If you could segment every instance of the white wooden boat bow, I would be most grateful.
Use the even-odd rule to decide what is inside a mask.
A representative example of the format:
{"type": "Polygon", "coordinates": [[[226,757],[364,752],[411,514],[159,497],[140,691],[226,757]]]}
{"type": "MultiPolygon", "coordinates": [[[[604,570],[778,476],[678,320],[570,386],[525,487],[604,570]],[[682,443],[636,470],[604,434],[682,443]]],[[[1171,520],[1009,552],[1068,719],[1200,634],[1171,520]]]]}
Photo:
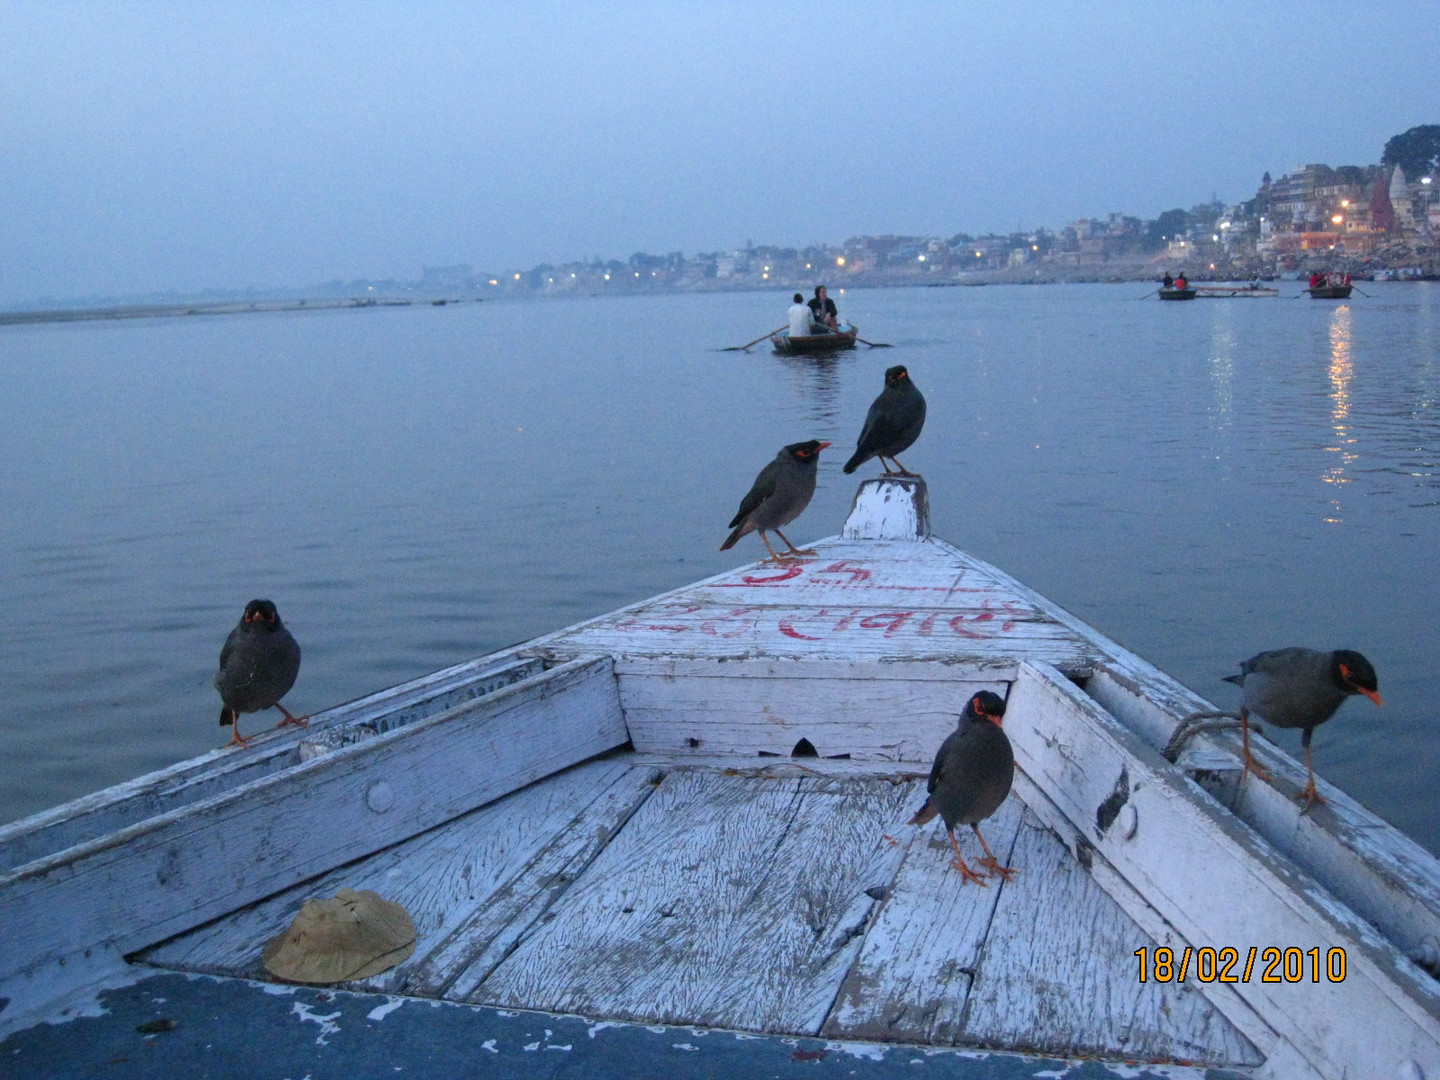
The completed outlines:
{"type": "Polygon", "coordinates": [[[22,1040],[76,993],[169,971],[264,980],[258,954],[308,897],[371,887],[411,912],[419,938],[412,958],[349,989],[616,1023],[669,1024],[824,1041],[804,1046],[975,1048],[1221,1069],[1253,1077],[1440,1077],[1440,988],[1416,958],[1440,938],[1440,863],[1323,781],[1328,804],[1302,817],[1290,797],[1304,782],[1300,766],[1262,743],[1273,786],[1240,779],[1234,736],[1200,735],[1173,765],[1158,752],[1185,714],[1214,706],[1002,572],[929,535],[924,482],[893,478],[863,483],[843,532],[801,563],[751,565],[329,711],[303,733],[272,732],[247,751],[210,754],[0,830],[0,1029],[22,1040]],[[985,889],[959,883],[941,828],[909,829],[934,752],[970,695],[981,688],[1003,694],[1019,771],[1014,794],[985,830],[1017,879],[985,889]],[[1221,980],[1201,977],[1202,949],[1301,956],[1304,978],[1221,980]],[[1139,978],[1141,958],[1164,946],[1189,965],[1187,979],[1139,978]],[[1343,950],[1343,981],[1310,963],[1343,950]]]}

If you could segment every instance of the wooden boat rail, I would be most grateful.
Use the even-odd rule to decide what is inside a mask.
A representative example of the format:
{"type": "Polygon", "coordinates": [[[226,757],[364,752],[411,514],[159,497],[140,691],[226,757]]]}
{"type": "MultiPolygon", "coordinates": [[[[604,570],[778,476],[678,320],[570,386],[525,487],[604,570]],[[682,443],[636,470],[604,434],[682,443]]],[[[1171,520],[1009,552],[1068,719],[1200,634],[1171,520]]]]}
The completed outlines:
{"type": "Polygon", "coordinates": [[[544,661],[535,657],[503,659],[488,657],[439,671],[316,714],[305,729],[283,728],[258,733],[249,753],[236,755],[224,748],[101,791],[0,828],[0,873],[98,838],[154,816],[198,802],[301,763],[325,749],[371,734],[391,730],[543,672],[544,661]]]}

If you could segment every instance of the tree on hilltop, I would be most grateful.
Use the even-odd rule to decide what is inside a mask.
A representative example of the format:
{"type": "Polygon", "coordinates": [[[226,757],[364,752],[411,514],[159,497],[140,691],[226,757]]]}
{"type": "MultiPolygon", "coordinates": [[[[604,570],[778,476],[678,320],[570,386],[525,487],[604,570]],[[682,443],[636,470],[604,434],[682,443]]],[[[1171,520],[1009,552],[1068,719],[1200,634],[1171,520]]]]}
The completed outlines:
{"type": "Polygon", "coordinates": [[[1177,208],[1163,212],[1157,219],[1145,223],[1144,246],[1145,250],[1154,251],[1164,247],[1168,241],[1189,230],[1191,222],[1191,214],[1182,209],[1177,208]]]}
{"type": "Polygon", "coordinates": [[[1418,125],[1386,141],[1381,160],[1382,165],[1389,166],[1400,165],[1407,179],[1412,180],[1420,176],[1433,174],[1440,162],[1440,124],[1418,125]]]}

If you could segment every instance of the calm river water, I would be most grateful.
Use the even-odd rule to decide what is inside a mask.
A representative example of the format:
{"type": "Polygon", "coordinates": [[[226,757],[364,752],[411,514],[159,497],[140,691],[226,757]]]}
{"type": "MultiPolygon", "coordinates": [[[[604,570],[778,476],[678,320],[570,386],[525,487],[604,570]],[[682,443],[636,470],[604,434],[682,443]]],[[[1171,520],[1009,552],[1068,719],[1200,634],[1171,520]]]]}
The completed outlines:
{"type": "MultiPolygon", "coordinates": [[[[857,480],[839,472],[888,364],[905,363],[929,401],[928,429],[903,460],[929,479],[935,532],[1005,569],[1227,708],[1238,692],[1220,679],[1257,650],[1293,644],[1361,649],[1377,666],[1385,708],[1355,698],[1315,736],[1317,770],[1439,852],[1440,580],[1440,288],[1429,284],[1370,285],[1350,303],[1257,299],[1161,304],[1132,285],[853,290],[837,299],[868,339],[895,344],[822,362],[723,351],[783,322],[789,292],[405,307],[0,328],[0,820],[8,820],[210,749],[227,740],[211,680],[223,639],[251,597],[271,597],[305,649],[291,710],[311,712],[737,565],[761,553],[753,537],[726,554],[716,550],[742,493],[781,444],[813,437],[831,440],[814,503],[789,533],[797,542],[838,532],[857,480]]],[[[1269,732],[1298,755],[1299,732],[1269,732]]]]}

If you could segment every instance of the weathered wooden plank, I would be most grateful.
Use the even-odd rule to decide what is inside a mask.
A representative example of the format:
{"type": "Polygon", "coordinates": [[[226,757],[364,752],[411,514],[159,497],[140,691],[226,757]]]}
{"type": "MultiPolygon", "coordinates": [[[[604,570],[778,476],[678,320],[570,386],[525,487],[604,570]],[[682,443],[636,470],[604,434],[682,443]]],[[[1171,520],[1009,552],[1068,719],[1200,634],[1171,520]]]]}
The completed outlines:
{"type": "Polygon", "coordinates": [[[562,656],[569,650],[635,655],[756,656],[841,656],[854,659],[967,657],[980,662],[1032,657],[1058,662],[1068,670],[1086,670],[1096,656],[1082,633],[1049,617],[1035,602],[950,546],[931,542],[832,540],[820,541],[822,556],[781,566],[751,565],[543,638],[534,644],[562,656]]]}
{"type": "Polygon", "coordinates": [[[0,923],[16,946],[0,953],[0,994],[22,1004],[37,994],[48,996],[83,977],[87,958],[99,963],[156,942],[430,828],[554,772],[622,744],[627,738],[609,659],[572,662],[504,690],[237,789],[30,864],[0,878],[0,923]]]}
{"type": "Polygon", "coordinates": [[[629,658],[617,669],[622,705],[635,750],[642,752],[688,754],[790,754],[803,738],[819,756],[922,764],[928,769],[937,746],[952,731],[970,696],[983,688],[1005,695],[1007,684],[992,676],[963,677],[972,666],[944,666],[956,680],[906,680],[903,675],[921,664],[868,664],[874,677],[853,677],[851,665],[814,661],[684,661],[629,658]]]}
{"type": "Polygon", "coordinates": [[[697,772],[672,773],[561,900],[544,923],[469,997],[473,1002],[647,1021],[812,1034],[818,1030],[855,952],[875,900],[865,890],[888,885],[905,849],[891,841],[918,800],[919,784],[819,779],[766,779],[697,772]]]}
{"type": "Polygon", "coordinates": [[[610,626],[593,627],[547,646],[557,654],[608,652],[617,655],[660,656],[845,658],[863,660],[953,660],[1003,666],[1027,659],[1054,661],[1068,671],[1088,674],[1099,655],[1095,649],[1058,624],[1042,622],[973,622],[989,612],[968,613],[951,609],[862,609],[849,606],[842,608],[752,608],[737,616],[737,626],[723,635],[706,629],[715,622],[705,610],[664,609],[643,613],[610,626]]]}
{"type": "MultiPolygon", "coordinates": [[[[391,983],[395,991],[462,1000],[512,951],[519,940],[579,876],[656,787],[663,773],[656,768],[635,767],[577,814],[571,804],[572,819],[520,870],[505,881],[401,981],[391,983]]],[[[566,811],[563,793],[557,792],[551,797],[558,815],[566,811]]]]}
{"type": "Polygon", "coordinates": [[[239,752],[221,749],[92,794],[0,828],[0,873],[167,812],[212,797],[298,763],[297,743],[346,725],[365,724],[382,731],[413,722],[543,671],[540,660],[491,657],[452,667],[313,715],[307,729],[287,728],[258,732],[251,748],[239,752]]]}
{"type": "MultiPolygon", "coordinates": [[[[1055,836],[1095,881],[1155,944],[1171,948],[1180,956],[1188,942],[1104,856],[1046,794],[1022,770],[1017,770],[1014,791],[1032,815],[1055,836]]],[[[1215,982],[1206,987],[1205,995],[1265,1059],[1265,1067],[1258,1075],[1287,1080],[1321,1080],[1321,1076],[1241,998],[1228,985],[1215,982]]]]}
{"type": "MultiPolygon", "coordinates": [[[[943,823],[938,820],[911,835],[907,853],[889,894],[866,935],[860,955],[846,977],[836,1003],[821,1032],[825,1037],[949,1046],[958,1040],[969,988],[999,895],[1006,889],[997,881],[985,888],[962,884],[943,823]]],[[[1025,807],[1012,797],[982,828],[997,857],[1006,860],[1014,844],[1025,807]]],[[[983,854],[968,828],[957,834],[968,860],[972,850],[977,861],[983,854]]]]}
{"type": "Polygon", "coordinates": [[[1009,864],[1019,871],[1014,882],[1002,889],[971,987],[962,1030],[953,1041],[1068,1056],[1117,1056],[1132,1060],[1239,1065],[1260,1064],[1262,1056],[1195,987],[1195,981],[1181,985],[1139,981],[1136,950],[1156,944],[1120,909],[1053,833],[1027,812],[1009,864]]]}
{"type": "MultiPolygon", "coordinates": [[[[1229,987],[1315,1072],[1326,1076],[1336,1062],[1362,1063],[1368,1072],[1392,1075],[1404,1067],[1440,1073],[1440,994],[1433,981],[1260,837],[1223,810],[1182,773],[1053,669],[1026,665],[1011,693],[1005,724],[1019,764],[1109,862],[1195,947],[1266,948],[1345,950],[1347,969],[1345,981],[1264,982],[1259,960],[1252,979],[1229,987]]],[[[1229,1016],[1259,1046],[1267,1033],[1246,1031],[1247,1017],[1229,1016]]]]}
{"type": "MultiPolygon", "coordinates": [[[[1427,943],[1440,942],[1440,860],[1400,832],[1389,827],[1344,792],[1318,776],[1316,782],[1327,802],[1304,813],[1294,794],[1303,790],[1307,774],[1303,764],[1263,739],[1252,740],[1252,752],[1274,777],[1269,785],[1247,774],[1242,797],[1224,800],[1231,810],[1355,911],[1373,923],[1401,950],[1414,958],[1427,943]]],[[[1155,670],[1107,664],[1088,683],[1085,691],[1154,746],[1163,746],[1179,722],[1189,713],[1214,709],[1214,705],[1155,670]]],[[[1219,733],[1195,737],[1190,746],[1226,754],[1238,773],[1240,762],[1239,734],[1219,733]]]]}
{"type": "Polygon", "coordinates": [[[371,889],[406,908],[417,929],[415,955],[394,969],[350,985],[354,988],[437,996],[442,988],[434,973],[434,952],[448,948],[469,957],[502,932],[508,921],[499,910],[520,908],[564,885],[558,880],[572,859],[600,845],[651,791],[652,769],[634,769],[629,755],[586,763],[545,779],[418,836],[145,951],[139,959],[157,966],[198,972],[268,979],[260,959],[264,944],[283,931],[307,898],[332,896],[342,888],[371,889]]]}
{"type": "Polygon", "coordinates": [[[866,762],[852,760],[786,756],[778,757],[747,755],[678,755],[666,753],[636,753],[635,764],[662,768],[668,771],[724,771],[730,774],[772,778],[783,777],[822,776],[845,780],[922,780],[928,778],[929,764],[912,763],[866,762]]]}

